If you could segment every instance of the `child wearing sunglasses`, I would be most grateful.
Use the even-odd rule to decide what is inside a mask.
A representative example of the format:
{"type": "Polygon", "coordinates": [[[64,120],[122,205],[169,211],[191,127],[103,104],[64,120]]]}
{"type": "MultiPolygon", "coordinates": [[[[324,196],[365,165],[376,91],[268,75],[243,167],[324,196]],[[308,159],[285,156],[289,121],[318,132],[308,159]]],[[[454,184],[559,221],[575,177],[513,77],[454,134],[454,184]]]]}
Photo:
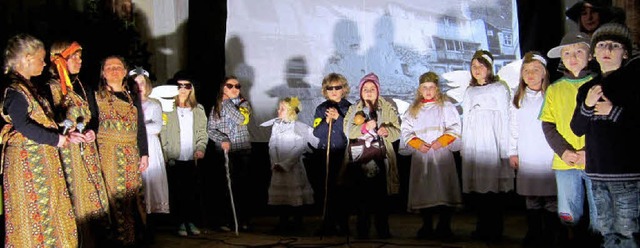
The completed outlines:
{"type": "Polygon", "coordinates": [[[199,199],[197,179],[199,174],[197,161],[204,158],[208,139],[206,131],[207,127],[207,118],[203,106],[197,102],[193,76],[185,71],[178,71],[169,82],[178,86],[178,94],[175,98],[173,111],[165,113],[166,123],[162,126],[161,139],[167,165],[167,171],[169,186],[171,211],[178,221],[178,236],[198,235],[202,232],[194,224],[197,218],[199,199]]]}
{"type": "Polygon", "coordinates": [[[343,162],[347,142],[346,137],[343,131],[343,124],[344,116],[352,104],[345,99],[349,92],[349,88],[347,80],[343,75],[335,73],[330,73],[322,80],[322,94],[327,100],[316,107],[314,118],[314,127],[313,134],[319,139],[318,148],[315,161],[318,162],[312,177],[319,179],[317,185],[316,190],[317,202],[324,201],[325,192],[324,191],[326,185],[327,193],[326,213],[321,228],[315,233],[322,236],[327,235],[339,234],[343,235],[348,233],[348,223],[347,214],[339,203],[344,202],[345,197],[341,194],[346,192],[337,187],[336,183],[339,170],[343,162]],[[325,178],[328,179],[325,186],[325,178]],[[331,123],[331,130],[329,127],[331,123]]]}
{"type": "Polygon", "coordinates": [[[248,129],[251,111],[251,107],[249,103],[242,95],[240,91],[241,85],[238,79],[234,76],[228,76],[221,85],[216,104],[210,113],[208,127],[208,137],[216,143],[216,150],[228,153],[229,161],[229,166],[231,169],[231,180],[237,215],[240,227],[244,232],[249,229],[250,214],[251,184],[251,142],[248,129]]]}

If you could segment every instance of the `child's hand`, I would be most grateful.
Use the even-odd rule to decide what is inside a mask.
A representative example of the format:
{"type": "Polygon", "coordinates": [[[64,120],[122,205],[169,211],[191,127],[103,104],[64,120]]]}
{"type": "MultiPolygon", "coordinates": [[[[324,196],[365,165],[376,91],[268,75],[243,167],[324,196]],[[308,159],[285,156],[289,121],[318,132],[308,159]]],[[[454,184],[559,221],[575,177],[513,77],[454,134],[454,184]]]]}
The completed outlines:
{"type": "Polygon", "coordinates": [[[431,143],[431,149],[437,150],[443,147],[442,146],[442,145],[437,139],[435,140],[431,143]]]}
{"type": "Polygon", "coordinates": [[[380,127],[377,132],[378,135],[383,137],[387,137],[389,135],[388,131],[389,130],[384,127],[380,127]]]}
{"type": "Polygon", "coordinates": [[[509,161],[510,167],[514,169],[518,169],[519,165],[519,159],[518,155],[513,155],[509,157],[509,161]]]}
{"type": "Polygon", "coordinates": [[[422,153],[426,153],[430,150],[431,146],[431,145],[425,142],[421,146],[418,150],[419,151],[422,153]]]}
{"type": "Polygon", "coordinates": [[[377,126],[377,124],[375,120],[370,120],[364,125],[366,125],[366,129],[369,131],[374,130],[377,126]]]}
{"type": "Polygon", "coordinates": [[[328,123],[334,120],[338,120],[337,119],[339,116],[338,111],[334,108],[328,108],[325,113],[327,123],[328,123]]]}
{"type": "Polygon", "coordinates": [[[582,164],[582,165],[586,164],[586,154],[584,150],[579,150],[581,151],[577,151],[576,153],[578,157],[578,161],[577,159],[576,164],[582,164]]]}
{"type": "Polygon", "coordinates": [[[589,106],[587,107],[591,107],[595,106],[599,99],[603,96],[602,87],[599,85],[593,85],[588,91],[585,101],[585,105],[589,106]]]}
{"type": "Polygon", "coordinates": [[[567,165],[571,166],[575,166],[579,159],[579,158],[578,154],[574,151],[569,150],[565,150],[562,155],[561,158],[567,165]]]}
{"type": "Polygon", "coordinates": [[[596,102],[595,107],[595,115],[609,115],[609,114],[611,111],[613,106],[611,102],[606,96],[602,95],[602,99],[605,101],[600,101],[596,102]]]}

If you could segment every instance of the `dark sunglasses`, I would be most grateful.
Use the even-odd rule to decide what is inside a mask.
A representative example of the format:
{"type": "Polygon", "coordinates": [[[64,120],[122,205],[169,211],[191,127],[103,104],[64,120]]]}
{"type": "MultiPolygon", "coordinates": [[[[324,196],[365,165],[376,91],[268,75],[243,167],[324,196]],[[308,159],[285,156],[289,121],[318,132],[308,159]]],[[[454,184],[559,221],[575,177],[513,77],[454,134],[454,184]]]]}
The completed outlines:
{"type": "Polygon", "coordinates": [[[340,90],[344,87],[342,86],[327,86],[326,89],[328,91],[336,90],[340,90]]]}
{"type": "Polygon", "coordinates": [[[184,88],[188,90],[190,90],[192,88],[192,84],[188,83],[190,84],[184,84],[178,83],[177,86],[178,84],[178,88],[184,88]]]}
{"type": "Polygon", "coordinates": [[[232,84],[225,84],[225,87],[229,89],[231,89],[235,87],[235,88],[239,90],[241,89],[241,85],[237,84],[236,85],[232,84]]]}

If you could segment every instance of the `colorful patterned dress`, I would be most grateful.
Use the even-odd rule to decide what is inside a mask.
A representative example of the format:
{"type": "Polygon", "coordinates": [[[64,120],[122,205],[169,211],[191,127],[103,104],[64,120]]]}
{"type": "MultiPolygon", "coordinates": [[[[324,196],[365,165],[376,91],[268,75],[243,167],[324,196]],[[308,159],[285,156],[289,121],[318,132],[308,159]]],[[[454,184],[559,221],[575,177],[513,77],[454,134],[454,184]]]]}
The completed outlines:
{"type": "MultiPolygon", "coordinates": [[[[99,161],[99,156],[95,142],[83,143],[83,149],[81,154],[81,144],[70,144],[60,149],[60,155],[68,187],[71,194],[71,198],[78,223],[83,223],[90,219],[96,219],[104,217],[109,212],[107,193],[99,161]]],[[[79,87],[84,95],[83,97],[70,89],[67,94],[63,96],[59,81],[53,80],[49,83],[53,99],[53,105],[56,110],[64,111],[66,114],[65,118],[74,122],[75,127],[79,121],[87,125],[91,119],[91,112],[87,100],[87,93],[80,83],[74,85],[74,87],[79,87]]]]}
{"type": "Polygon", "coordinates": [[[103,97],[96,93],[96,99],[99,110],[99,128],[97,139],[102,167],[102,171],[108,191],[111,216],[115,229],[116,239],[124,245],[134,244],[136,240],[136,218],[145,211],[142,202],[142,183],[141,174],[138,169],[140,156],[138,145],[138,110],[129,97],[120,92],[116,92],[103,97]],[[121,100],[116,94],[123,96],[129,101],[121,100]]]}
{"type": "Polygon", "coordinates": [[[13,126],[12,118],[24,118],[20,116],[9,116],[10,102],[7,96],[9,91],[15,91],[15,97],[23,97],[28,102],[26,119],[39,124],[38,132],[50,134],[56,132],[58,127],[51,115],[51,109],[46,101],[41,101],[44,105],[40,104],[28,88],[33,88],[28,80],[14,74],[11,79],[12,83],[4,93],[3,111],[2,116],[7,123],[3,128],[1,134],[4,151],[3,165],[4,173],[3,185],[4,189],[5,217],[5,226],[6,230],[5,247],[77,247],[78,239],[75,219],[60,160],[58,150],[55,146],[37,143],[26,137],[13,126]]]}

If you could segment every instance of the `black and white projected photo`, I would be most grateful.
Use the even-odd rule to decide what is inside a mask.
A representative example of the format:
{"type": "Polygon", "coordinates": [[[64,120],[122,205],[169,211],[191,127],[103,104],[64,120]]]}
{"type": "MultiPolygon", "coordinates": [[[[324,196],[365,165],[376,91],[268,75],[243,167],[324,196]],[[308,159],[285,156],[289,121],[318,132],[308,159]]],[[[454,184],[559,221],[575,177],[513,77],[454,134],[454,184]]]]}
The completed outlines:
{"type": "Polygon", "coordinates": [[[461,0],[439,1],[377,0],[234,0],[228,2],[228,15],[226,46],[227,74],[236,75],[243,85],[242,92],[250,101],[254,109],[250,132],[254,142],[268,142],[269,132],[258,125],[275,117],[278,99],[290,96],[298,96],[302,103],[301,121],[311,125],[315,108],[320,103],[325,100],[321,94],[321,83],[324,76],[331,72],[342,73],[348,80],[352,90],[348,98],[353,103],[359,96],[358,87],[359,79],[369,72],[374,72],[380,77],[381,95],[386,98],[410,102],[418,85],[418,77],[429,70],[440,74],[446,90],[457,87],[458,93],[450,92],[451,99],[461,98],[459,91],[464,89],[468,83],[444,81],[443,74],[458,71],[468,71],[471,57],[477,49],[489,50],[494,56],[496,71],[511,62],[519,59],[518,23],[515,0],[461,0]]]}

